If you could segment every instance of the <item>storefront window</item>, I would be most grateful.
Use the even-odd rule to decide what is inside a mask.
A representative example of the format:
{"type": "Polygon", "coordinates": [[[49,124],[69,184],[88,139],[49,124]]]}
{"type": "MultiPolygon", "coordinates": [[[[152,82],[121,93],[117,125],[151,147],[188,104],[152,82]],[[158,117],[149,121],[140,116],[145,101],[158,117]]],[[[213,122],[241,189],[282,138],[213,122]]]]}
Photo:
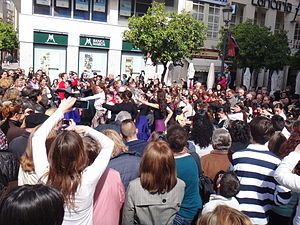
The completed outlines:
{"type": "Polygon", "coordinates": [[[70,4],[72,4],[71,0],[55,0],[54,3],[54,16],[67,17],[71,17],[71,11],[72,5],[70,4]]]}
{"type": "Polygon", "coordinates": [[[193,6],[193,16],[195,19],[203,21],[204,17],[204,3],[198,1],[194,1],[193,6]]]}
{"type": "Polygon", "coordinates": [[[33,10],[35,14],[51,15],[51,0],[34,0],[34,10],[33,10]]]}
{"type": "Polygon", "coordinates": [[[210,39],[218,39],[219,26],[220,14],[220,6],[218,5],[210,4],[209,7],[208,22],[207,26],[208,24],[207,38],[210,39]]]}

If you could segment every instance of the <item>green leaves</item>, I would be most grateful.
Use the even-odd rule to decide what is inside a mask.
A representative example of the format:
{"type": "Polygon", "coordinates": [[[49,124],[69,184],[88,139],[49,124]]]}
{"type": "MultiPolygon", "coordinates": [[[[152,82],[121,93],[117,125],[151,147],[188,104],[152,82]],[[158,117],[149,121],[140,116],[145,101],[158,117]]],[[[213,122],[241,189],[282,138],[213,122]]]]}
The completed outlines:
{"type": "Polygon", "coordinates": [[[273,34],[268,27],[258,25],[254,24],[252,20],[247,20],[246,22],[237,25],[231,28],[229,32],[233,33],[239,46],[239,51],[237,55],[234,59],[238,66],[243,68],[248,67],[252,69],[257,71],[261,68],[264,67],[271,70],[282,69],[283,66],[287,64],[290,51],[288,47],[288,40],[286,31],[280,30],[273,34]]]}
{"type": "Polygon", "coordinates": [[[18,41],[16,33],[14,30],[12,25],[10,24],[5,23],[1,21],[0,22],[0,50],[4,50],[7,51],[16,49],[18,46],[18,41]]]}
{"type": "Polygon", "coordinates": [[[176,63],[181,61],[181,59],[191,57],[193,51],[198,50],[203,46],[203,42],[206,37],[206,27],[202,21],[195,20],[190,13],[184,12],[180,14],[173,12],[164,12],[164,4],[154,2],[146,14],[141,17],[133,17],[129,18],[128,25],[129,30],[124,32],[124,38],[143,51],[144,54],[150,52],[152,61],[156,64],[161,63],[165,65],[169,61],[176,63]]]}

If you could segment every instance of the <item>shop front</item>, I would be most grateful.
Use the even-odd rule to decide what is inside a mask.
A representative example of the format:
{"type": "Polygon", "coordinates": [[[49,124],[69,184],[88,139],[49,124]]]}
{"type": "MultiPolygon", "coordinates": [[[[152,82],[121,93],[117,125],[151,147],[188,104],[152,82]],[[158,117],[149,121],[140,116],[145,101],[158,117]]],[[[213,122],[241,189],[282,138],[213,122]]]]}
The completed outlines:
{"type": "Polygon", "coordinates": [[[83,72],[87,72],[91,77],[93,73],[97,73],[98,75],[107,76],[108,56],[108,51],[110,46],[110,42],[109,38],[98,37],[80,36],[79,62],[79,66],[78,71],[80,75],[83,72]]]}
{"type": "Polygon", "coordinates": [[[121,74],[126,74],[135,77],[140,74],[142,70],[145,70],[145,58],[143,54],[140,49],[136,48],[129,42],[123,41],[122,46],[122,50],[121,69],[121,74]]]}
{"type": "Polygon", "coordinates": [[[61,33],[34,31],[34,71],[40,69],[45,70],[48,74],[51,81],[58,78],[58,75],[61,73],[66,72],[67,52],[68,39],[68,35],[64,33],[61,33]]]}

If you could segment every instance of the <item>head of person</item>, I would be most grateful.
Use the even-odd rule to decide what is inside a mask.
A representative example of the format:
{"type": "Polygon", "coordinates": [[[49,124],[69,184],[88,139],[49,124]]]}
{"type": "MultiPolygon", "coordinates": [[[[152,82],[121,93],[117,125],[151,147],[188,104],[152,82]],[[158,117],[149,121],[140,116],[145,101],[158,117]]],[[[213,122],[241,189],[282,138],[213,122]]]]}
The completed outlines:
{"type": "Polygon", "coordinates": [[[127,102],[125,103],[130,102],[131,98],[132,98],[132,94],[131,91],[127,90],[125,90],[125,91],[120,93],[120,96],[122,100],[122,102],[127,102]]]}
{"type": "Polygon", "coordinates": [[[232,142],[238,142],[245,143],[249,143],[251,138],[250,129],[250,127],[248,123],[244,121],[238,120],[234,120],[236,121],[232,121],[230,125],[229,130],[231,136],[232,142]]]}
{"type": "Polygon", "coordinates": [[[274,114],[277,115],[279,115],[283,113],[283,104],[281,103],[276,103],[274,106],[273,111],[274,109],[274,114]]]}
{"type": "Polygon", "coordinates": [[[221,173],[220,173],[217,181],[217,185],[218,193],[222,196],[228,198],[234,197],[240,190],[240,183],[238,178],[235,173],[236,172],[230,171],[229,172],[221,173]]]}
{"type": "Polygon", "coordinates": [[[19,225],[61,225],[63,221],[64,213],[64,199],[61,193],[56,189],[52,187],[40,184],[35,185],[28,185],[20,186],[13,190],[3,201],[0,206],[0,224],[19,225]]]}
{"type": "MultiPolygon", "coordinates": [[[[28,172],[35,172],[32,149],[32,140],[33,136],[38,128],[41,126],[39,124],[38,126],[31,128],[31,132],[29,136],[25,152],[24,153],[21,157],[20,160],[20,166],[23,171],[28,172]]],[[[46,141],[46,148],[48,154],[51,144],[54,140],[57,134],[56,133],[54,130],[50,130],[52,131],[48,134],[46,141]]],[[[30,128],[30,125],[29,126],[30,128]]]]}
{"type": "Polygon", "coordinates": [[[20,98],[20,91],[16,88],[10,88],[6,90],[3,96],[2,101],[14,101],[20,98]]]}
{"type": "Polygon", "coordinates": [[[94,94],[102,93],[105,89],[105,85],[104,84],[100,84],[98,85],[94,85],[92,88],[93,95],[94,94]]]}
{"type": "Polygon", "coordinates": [[[82,137],[84,148],[86,150],[88,157],[89,161],[88,165],[91,165],[94,161],[100,152],[101,148],[97,142],[93,139],[87,136],[82,137]]]}
{"type": "Polygon", "coordinates": [[[230,147],[232,142],[230,134],[227,130],[223,129],[216,129],[213,131],[212,140],[212,144],[214,149],[216,150],[225,151],[229,150],[230,147]]]}
{"type": "Polygon", "coordinates": [[[107,130],[103,130],[102,133],[106,135],[108,137],[113,140],[114,144],[114,148],[112,154],[112,156],[116,156],[124,152],[127,152],[128,150],[128,148],[124,143],[121,136],[120,135],[117,131],[109,129],[105,129],[107,130]]]}
{"type": "Polygon", "coordinates": [[[297,145],[300,144],[300,120],[298,120],[294,122],[293,127],[293,131],[291,132],[291,136],[289,137],[287,141],[284,142],[281,146],[279,150],[279,156],[280,158],[284,158],[286,156],[291,152],[294,151],[297,145]]]}
{"type": "Polygon", "coordinates": [[[186,131],[182,126],[178,125],[173,125],[168,128],[166,136],[166,139],[172,151],[176,153],[180,152],[185,148],[183,147],[187,146],[188,136],[186,131]]]}
{"type": "Polygon", "coordinates": [[[1,110],[2,112],[2,117],[5,118],[12,120],[19,121],[20,121],[23,114],[22,106],[16,102],[14,101],[15,102],[10,102],[6,104],[4,104],[1,110]]]}
{"type": "Polygon", "coordinates": [[[267,117],[257,116],[259,117],[255,117],[250,123],[250,128],[252,139],[254,142],[255,143],[263,145],[267,142],[268,142],[270,138],[271,138],[275,131],[272,123],[270,119],[266,118],[267,117]]]}
{"type": "Polygon", "coordinates": [[[126,111],[123,111],[119,112],[116,116],[115,121],[119,123],[120,123],[125,120],[132,120],[132,117],[130,113],[126,111]]]}
{"type": "Polygon", "coordinates": [[[133,139],[137,139],[137,132],[138,132],[134,122],[131,120],[123,120],[121,123],[121,133],[124,139],[128,141],[129,140],[133,139]]]}
{"type": "Polygon", "coordinates": [[[284,129],[285,125],[285,123],[284,118],[279,115],[274,115],[271,119],[271,121],[276,132],[277,131],[282,131],[284,129]]]}
{"type": "Polygon", "coordinates": [[[47,184],[52,186],[60,190],[64,197],[66,203],[68,207],[74,207],[74,197],[78,187],[81,182],[81,176],[82,172],[86,167],[88,163],[88,157],[87,153],[84,148],[83,141],[80,135],[72,131],[67,131],[65,130],[60,132],[55,139],[52,144],[48,155],[49,167],[49,172],[48,177],[47,184]]]}
{"type": "Polygon", "coordinates": [[[168,144],[164,141],[157,141],[149,143],[144,152],[141,160],[140,167],[140,179],[142,187],[152,193],[161,193],[168,192],[173,189],[177,182],[175,160],[173,154],[168,144]],[[162,173],[165,176],[161,176],[162,173]]]}
{"type": "Polygon", "coordinates": [[[276,155],[280,157],[280,149],[283,144],[287,139],[286,138],[281,132],[282,131],[275,131],[274,136],[273,134],[268,143],[268,147],[270,151],[274,153],[276,155]]]}
{"type": "Polygon", "coordinates": [[[240,87],[240,88],[237,89],[237,94],[240,98],[241,97],[245,95],[245,90],[244,89],[240,87]]]}
{"type": "Polygon", "coordinates": [[[220,108],[218,109],[217,110],[217,114],[220,119],[222,119],[226,117],[227,115],[227,113],[224,108],[220,108]]]}
{"type": "Polygon", "coordinates": [[[29,99],[32,100],[33,102],[37,102],[36,103],[41,101],[42,97],[42,91],[39,89],[34,89],[30,92],[29,99]]]}
{"type": "Polygon", "coordinates": [[[231,207],[224,205],[219,205],[211,212],[209,212],[199,218],[197,222],[197,225],[220,225],[218,224],[227,225],[253,225],[250,219],[246,215],[239,211],[231,207]]]}
{"type": "Polygon", "coordinates": [[[202,148],[208,147],[211,143],[212,136],[213,132],[213,125],[206,111],[204,110],[198,110],[196,114],[194,115],[193,120],[193,126],[191,132],[191,137],[195,144],[200,146],[202,148]]]}

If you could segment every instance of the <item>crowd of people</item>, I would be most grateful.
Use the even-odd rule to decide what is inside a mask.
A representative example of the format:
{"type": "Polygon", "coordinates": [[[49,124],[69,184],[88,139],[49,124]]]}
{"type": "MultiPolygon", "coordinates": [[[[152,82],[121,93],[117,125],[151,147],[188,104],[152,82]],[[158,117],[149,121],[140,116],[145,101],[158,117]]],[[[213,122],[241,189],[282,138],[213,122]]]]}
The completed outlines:
{"type": "Polygon", "coordinates": [[[271,92],[266,88],[256,88],[234,87],[228,74],[218,77],[213,89],[207,89],[205,82],[193,82],[182,80],[169,86],[157,79],[145,79],[142,75],[134,77],[109,75],[105,77],[95,74],[60,73],[58,78],[51,81],[43,70],[33,71],[31,67],[27,75],[22,69],[1,72],[0,85],[0,224],[21,225],[49,224],[116,225],[144,224],[193,225],[249,225],[253,224],[270,225],[300,225],[300,204],[297,197],[300,192],[300,97],[289,87],[271,92]],[[212,182],[214,191],[208,195],[203,192],[203,178],[212,182]]]}

